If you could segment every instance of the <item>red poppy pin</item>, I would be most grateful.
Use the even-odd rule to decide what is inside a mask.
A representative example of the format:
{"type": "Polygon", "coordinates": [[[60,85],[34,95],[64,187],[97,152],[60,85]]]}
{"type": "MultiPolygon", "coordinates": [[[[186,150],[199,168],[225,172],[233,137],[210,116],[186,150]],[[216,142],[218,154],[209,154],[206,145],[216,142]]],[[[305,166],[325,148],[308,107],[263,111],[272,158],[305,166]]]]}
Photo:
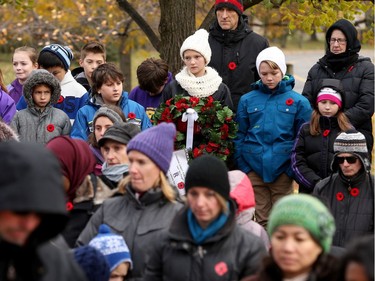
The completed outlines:
{"type": "Polygon", "coordinates": [[[344,194],[342,192],[338,192],[336,195],[336,199],[339,201],[345,200],[344,199],[344,194]]]}
{"type": "Polygon", "coordinates": [[[331,130],[326,129],[328,130],[324,130],[323,135],[325,137],[329,135],[330,131],[331,130]]]}
{"type": "Polygon", "coordinates": [[[235,70],[237,66],[237,64],[236,63],[232,61],[233,62],[229,62],[228,67],[230,70],[235,70]]]}
{"type": "Polygon", "coordinates": [[[71,211],[73,209],[73,205],[72,202],[67,202],[66,205],[66,209],[67,211],[71,211]]]}
{"type": "Polygon", "coordinates": [[[184,182],[179,182],[177,185],[178,189],[184,189],[184,182]]]}
{"type": "Polygon", "coordinates": [[[47,124],[47,131],[52,132],[53,132],[55,128],[53,124],[49,124],[48,126],[47,124]]]}
{"type": "Polygon", "coordinates": [[[60,95],[59,99],[58,99],[57,103],[62,103],[64,101],[64,97],[60,95]]]}
{"type": "Polygon", "coordinates": [[[295,101],[291,98],[288,98],[286,101],[286,105],[291,106],[294,102],[295,101]]]}
{"type": "Polygon", "coordinates": [[[216,275],[222,276],[226,273],[228,272],[228,268],[226,263],[222,261],[218,263],[215,266],[215,272],[218,274],[216,275]]]}
{"type": "Polygon", "coordinates": [[[351,189],[350,192],[351,196],[356,197],[358,196],[360,192],[358,188],[356,187],[355,187],[351,189]]]}
{"type": "Polygon", "coordinates": [[[128,118],[131,119],[135,119],[136,118],[136,114],[132,112],[131,111],[128,115],[128,118]]]}

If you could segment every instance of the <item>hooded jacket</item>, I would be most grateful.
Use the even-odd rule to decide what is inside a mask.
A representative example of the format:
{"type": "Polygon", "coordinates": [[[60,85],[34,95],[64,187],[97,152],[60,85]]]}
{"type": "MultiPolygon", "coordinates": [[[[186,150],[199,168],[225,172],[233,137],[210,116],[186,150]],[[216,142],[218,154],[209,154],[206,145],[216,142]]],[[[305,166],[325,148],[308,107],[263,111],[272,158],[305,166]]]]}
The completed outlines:
{"type": "Polygon", "coordinates": [[[24,97],[27,103],[27,108],[17,112],[12,121],[11,126],[18,134],[20,138],[20,141],[29,142],[35,142],[45,144],[54,137],[62,135],[69,135],[71,127],[69,117],[62,110],[52,107],[60,99],[61,88],[57,79],[51,74],[45,70],[39,69],[41,70],[34,70],[31,75],[26,81],[23,88],[24,97]],[[45,107],[43,111],[35,107],[32,95],[34,87],[42,84],[49,85],[52,90],[49,104],[45,107]]]}
{"type": "Polygon", "coordinates": [[[334,173],[330,176],[324,179],[317,184],[314,190],[313,194],[319,197],[322,201],[327,203],[335,219],[336,225],[336,231],[333,240],[332,245],[341,247],[345,247],[354,239],[367,234],[374,234],[374,178],[370,173],[370,162],[367,155],[360,153],[352,153],[359,158],[362,164],[362,169],[352,178],[348,179],[342,173],[336,161],[337,156],[341,153],[336,153],[331,164],[331,168],[334,173]]]}
{"type": "Polygon", "coordinates": [[[16,107],[13,99],[4,91],[0,88],[0,121],[1,119],[7,124],[9,124],[13,118],[16,112],[16,107]]]}
{"type": "MultiPolygon", "coordinates": [[[[88,136],[91,132],[92,128],[92,124],[93,118],[96,112],[104,103],[103,99],[99,96],[94,96],[88,100],[87,104],[80,109],[77,113],[75,121],[72,128],[71,137],[74,138],[78,138],[87,141],[88,136]]],[[[130,112],[136,114],[136,119],[139,120],[141,130],[144,130],[152,126],[150,120],[147,115],[143,106],[129,99],[127,92],[123,92],[121,97],[119,101],[118,100],[118,105],[122,110],[127,119],[130,112]]]]}
{"type": "Polygon", "coordinates": [[[238,28],[235,30],[223,30],[216,20],[213,25],[209,27],[209,42],[212,52],[211,60],[209,65],[217,71],[222,78],[224,83],[229,87],[235,111],[236,111],[241,96],[250,91],[251,84],[259,79],[255,64],[257,56],[261,51],[269,46],[268,41],[264,38],[251,30],[247,23],[247,16],[243,15],[239,18],[238,28]]]}
{"type": "Polygon", "coordinates": [[[156,281],[160,280],[167,281],[177,280],[182,281],[191,281],[208,280],[212,281],[221,280],[239,280],[256,272],[263,257],[266,256],[266,250],[260,238],[237,225],[235,219],[235,209],[234,202],[230,199],[230,213],[228,219],[224,225],[214,236],[209,238],[201,245],[197,245],[194,241],[190,233],[187,216],[188,206],[179,211],[173,220],[169,229],[161,234],[158,243],[150,254],[146,269],[144,281],[156,281]]]}
{"type": "Polygon", "coordinates": [[[274,182],[279,175],[286,173],[289,177],[293,176],[290,159],[293,145],[299,129],[305,122],[309,121],[311,114],[311,108],[308,100],[293,90],[295,80],[292,76],[286,75],[280,82],[277,89],[273,92],[266,87],[260,80],[253,84],[253,91],[241,97],[236,117],[239,127],[235,141],[235,159],[240,170],[247,174],[252,171],[256,173],[267,183],[274,182]]]}
{"type": "Polygon", "coordinates": [[[369,151],[372,151],[373,144],[372,125],[371,118],[374,112],[374,65],[369,57],[360,57],[358,54],[361,48],[360,42],[357,38],[357,31],[353,25],[345,19],[341,19],[335,23],[327,30],[326,37],[326,54],[309,71],[305,85],[302,94],[313,104],[315,100],[315,96],[321,83],[321,79],[332,78],[341,80],[345,93],[346,100],[344,110],[345,113],[354,127],[359,131],[365,135],[369,151]],[[347,41],[347,51],[341,54],[334,54],[330,52],[329,46],[329,42],[332,33],[335,29],[339,29],[345,34],[347,41]]]}
{"type": "Polygon", "coordinates": [[[68,254],[51,245],[48,241],[60,233],[63,229],[67,221],[67,214],[65,208],[65,198],[62,183],[59,163],[53,155],[39,144],[12,142],[0,143],[0,154],[3,158],[0,162],[0,169],[7,173],[0,173],[0,212],[5,211],[26,213],[33,212],[40,215],[41,219],[40,223],[30,235],[24,246],[19,246],[3,239],[0,232],[0,280],[9,280],[7,276],[9,268],[13,267],[16,276],[16,280],[32,281],[37,280],[85,280],[81,271],[68,254]]]}

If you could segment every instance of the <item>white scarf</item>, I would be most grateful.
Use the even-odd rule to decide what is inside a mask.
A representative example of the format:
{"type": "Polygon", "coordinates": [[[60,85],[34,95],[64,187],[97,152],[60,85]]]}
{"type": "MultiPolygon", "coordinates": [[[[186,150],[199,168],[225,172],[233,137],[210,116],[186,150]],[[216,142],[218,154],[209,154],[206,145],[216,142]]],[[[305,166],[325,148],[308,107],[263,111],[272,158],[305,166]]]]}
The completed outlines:
{"type": "Polygon", "coordinates": [[[283,278],[283,281],[304,281],[308,280],[309,274],[310,273],[304,273],[300,275],[292,278],[283,278]]]}
{"type": "Polygon", "coordinates": [[[210,67],[205,67],[206,72],[204,76],[198,77],[194,76],[191,72],[189,72],[186,66],[175,76],[176,81],[180,84],[182,88],[186,90],[190,96],[198,97],[200,98],[204,97],[208,97],[215,93],[219,88],[220,84],[222,83],[222,79],[219,75],[217,71],[210,67]]]}

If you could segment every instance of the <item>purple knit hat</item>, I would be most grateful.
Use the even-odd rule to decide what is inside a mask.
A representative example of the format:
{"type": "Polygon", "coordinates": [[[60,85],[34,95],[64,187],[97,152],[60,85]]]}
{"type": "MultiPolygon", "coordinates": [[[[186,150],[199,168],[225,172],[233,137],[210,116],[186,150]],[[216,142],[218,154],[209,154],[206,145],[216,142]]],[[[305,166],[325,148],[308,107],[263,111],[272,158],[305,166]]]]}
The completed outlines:
{"type": "Polygon", "coordinates": [[[174,142],[176,134],[176,126],[172,123],[161,123],[158,125],[141,132],[131,139],[127,146],[127,153],[133,150],[139,151],[144,154],[148,157],[166,174],[169,168],[173,153],[174,149],[174,142]]]}

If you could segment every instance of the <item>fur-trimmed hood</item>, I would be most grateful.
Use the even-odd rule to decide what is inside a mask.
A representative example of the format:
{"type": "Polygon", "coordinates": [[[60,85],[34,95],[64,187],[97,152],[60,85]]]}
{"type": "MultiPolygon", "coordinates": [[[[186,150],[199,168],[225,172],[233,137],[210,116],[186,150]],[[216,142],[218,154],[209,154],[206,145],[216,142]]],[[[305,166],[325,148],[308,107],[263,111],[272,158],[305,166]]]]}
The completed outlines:
{"type": "Polygon", "coordinates": [[[12,141],[19,141],[19,138],[15,131],[9,126],[5,123],[1,121],[0,122],[0,144],[1,142],[12,141]]]}
{"type": "Polygon", "coordinates": [[[42,84],[49,85],[52,89],[50,104],[52,104],[52,105],[57,103],[60,97],[61,93],[61,88],[60,83],[52,74],[47,71],[43,69],[36,69],[38,70],[33,70],[30,76],[26,81],[23,87],[23,94],[26,101],[29,107],[34,107],[34,103],[32,97],[32,93],[35,86],[42,84]]]}

